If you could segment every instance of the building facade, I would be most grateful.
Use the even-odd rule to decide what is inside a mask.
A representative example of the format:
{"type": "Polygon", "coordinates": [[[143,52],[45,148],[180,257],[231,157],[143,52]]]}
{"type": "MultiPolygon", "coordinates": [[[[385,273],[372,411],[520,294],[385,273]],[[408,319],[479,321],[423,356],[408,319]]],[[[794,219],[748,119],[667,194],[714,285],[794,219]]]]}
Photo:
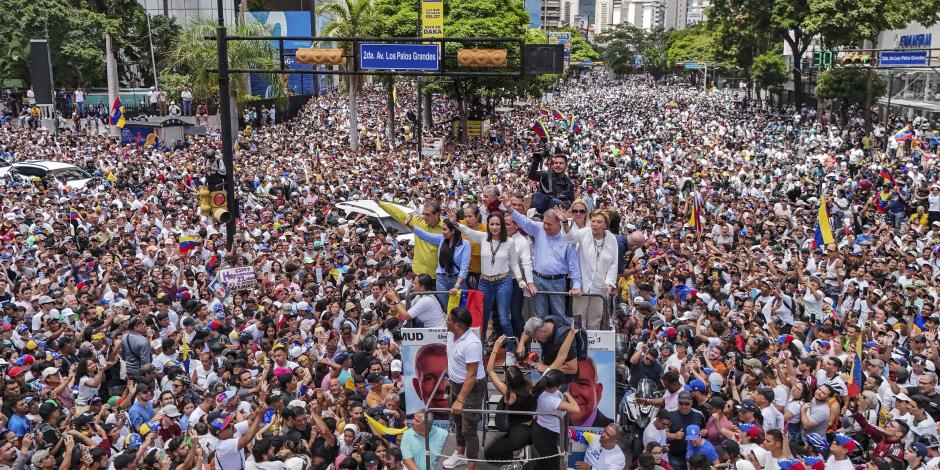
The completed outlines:
{"type": "MultiPolygon", "coordinates": [[[[174,17],[180,25],[184,27],[194,21],[204,19],[218,20],[217,0],[138,0],[150,16],[161,15],[174,17]]],[[[234,24],[236,12],[235,2],[229,1],[224,2],[223,9],[226,25],[234,24]]]]}

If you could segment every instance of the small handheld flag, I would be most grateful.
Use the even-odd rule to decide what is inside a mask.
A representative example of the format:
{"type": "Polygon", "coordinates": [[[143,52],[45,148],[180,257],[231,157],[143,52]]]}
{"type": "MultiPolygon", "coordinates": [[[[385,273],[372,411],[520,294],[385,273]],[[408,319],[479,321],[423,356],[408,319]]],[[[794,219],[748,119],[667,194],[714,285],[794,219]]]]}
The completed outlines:
{"type": "Polygon", "coordinates": [[[541,119],[537,119],[535,123],[532,125],[531,129],[540,137],[548,139],[548,133],[547,129],[545,125],[541,119]]]}
{"type": "Polygon", "coordinates": [[[565,118],[563,114],[556,108],[553,108],[551,112],[552,112],[552,117],[556,119],[559,119],[564,120],[565,118]]]}
{"type": "Polygon", "coordinates": [[[201,245],[201,239],[197,237],[187,236],[181,236],[179,240],[179,249],[180,253],[185,255],[190,251],[201,245]]]}
{"type": "Polygon", "coordinates": [[[880,171],[880,175],[884,180],[885,182],[889,182],[893,184],[896,184],[895,180],[892,174],[889,172],[884,168],[883,167],[880,171]]]}
{"type": "Polygon", "coordinates": [[[909,140],[913,138],[913,133],[909,126],[905,126],[905,127],[901,129],[898,133],[896,133],[894,137],[896,141],[900,142],[909,140]]]}
{"type": "Polygon", "coordinates": [[[693,203],[692,212],[689,223],[690,227],[694,228],[698,234],[702,233],[703,229],[701,217],[701,205],[698,194],[696,191],[693,195],[693,203]]]}
{"type": "Polygon", "coordinates": [[[111,117],[110,121],[111,125],[115,125],[119,128],[123,128],[125,125],[124,111],[124,107],[119,97],[117,97],[114,102],[112,106],[111,113],[111,117]]]}
{"type": "Polygon", "coordinates": [[[813,247],[814,249],[834,242],[834,237],[829,220],[825,197],[821,197],[820,204],[817,215],[817,220],[815,230],[815,236],[813,242],[813,247]]]}

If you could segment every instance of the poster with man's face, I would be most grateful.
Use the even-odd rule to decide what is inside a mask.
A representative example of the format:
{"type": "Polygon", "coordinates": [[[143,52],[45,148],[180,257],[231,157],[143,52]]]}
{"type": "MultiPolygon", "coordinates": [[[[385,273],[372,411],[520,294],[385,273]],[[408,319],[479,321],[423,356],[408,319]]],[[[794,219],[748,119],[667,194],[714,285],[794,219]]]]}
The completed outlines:
{"type": "Polygon", "coordinates": [[[569,414],[571,426],[580,429],[592,430],[598,432],[612,422],[615,415],[615,366],[614,362],[616,345],[615,333],[611,331],[598,331],[586,330],[588,341],[588,351],[587,358],[579,361],[577,379],[570,383],[568,391],[579,405],[580,412],[569,414]]]}

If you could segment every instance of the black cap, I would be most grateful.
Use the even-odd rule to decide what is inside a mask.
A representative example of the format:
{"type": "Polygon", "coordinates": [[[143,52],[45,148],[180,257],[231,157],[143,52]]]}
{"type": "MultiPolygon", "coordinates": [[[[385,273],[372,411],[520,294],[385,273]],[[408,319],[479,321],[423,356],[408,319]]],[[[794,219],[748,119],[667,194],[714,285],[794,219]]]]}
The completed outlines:
{"type": "Polygon", "coordinates": [[[364,465],[377,465],[380,463],[378,457],[373,451],[367,451],[362,454],[362,461],[364,465]]]}
{"type": "Polygon", "coordinates": [[[735,457],[740,455],[740,448],[739,444],[735,441],[731,439],[725,439],[721,444],[722,449],[729,454],[729,456],[735,457]]]}

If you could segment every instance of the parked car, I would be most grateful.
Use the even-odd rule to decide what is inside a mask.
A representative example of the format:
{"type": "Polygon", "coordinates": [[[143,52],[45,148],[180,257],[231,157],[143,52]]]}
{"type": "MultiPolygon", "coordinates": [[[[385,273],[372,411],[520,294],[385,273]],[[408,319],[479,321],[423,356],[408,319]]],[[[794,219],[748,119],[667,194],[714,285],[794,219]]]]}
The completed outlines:
{"type": "MultiPolygon", "coordinates": [[[[370,200],[354,200],[338,203],[334,206],[345,213],[347,219],[351,220],[360,215],[365,215],[368,223],[370,227],[377,232],[387,232],[393,228],[398,230],[399,234],[397,238],[400,241],[408,241],[413,243],[414,239],[414,235],[411,229],[393,218],[374,201],[370,200]]],[[[414,209],[396,204],[392,204],[396,207],[409,214],[417,213],[414,209]]],[[[348,226],[348,224],[340,224],[344,226],[348,226]]]]}
{"type": "Polygon", "coordinates": [[[11,172],[14,176],[24,181],[28,181],[37,176],[44,179],[48,178],[52,178],[61,182],[67,187],[71,189],[82,189],[89,185],[96,178],[77,166],[66,163],[54,161],[47,161],[29,160],[31,161],[18,162],[11,165],[11,172]]]}

